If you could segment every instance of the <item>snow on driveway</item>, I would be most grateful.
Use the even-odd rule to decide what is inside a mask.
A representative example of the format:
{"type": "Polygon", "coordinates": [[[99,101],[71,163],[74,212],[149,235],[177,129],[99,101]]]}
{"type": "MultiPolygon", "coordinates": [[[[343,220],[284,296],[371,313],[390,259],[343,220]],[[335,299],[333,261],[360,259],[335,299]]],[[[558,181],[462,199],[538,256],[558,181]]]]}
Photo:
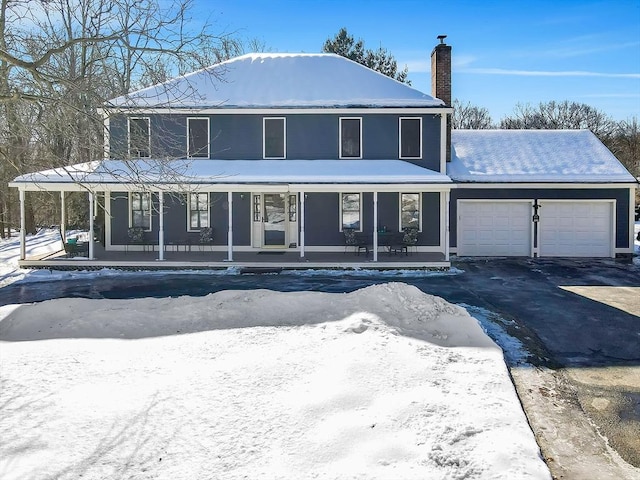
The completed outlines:
{"type": "Polygon", "coordinates": [[[10,306],[0,308],[0,431],[0,477],[6,480],[29,478],[235,479],[252,478],[285,479],[317,478],[322,479],[550,479],[507,372],[502,353],[465,310],[402,283],[388,283],[345,294],[308,292],[224,291],[202,297],[123,300],[58,299],[30,305],[10,306]]]}

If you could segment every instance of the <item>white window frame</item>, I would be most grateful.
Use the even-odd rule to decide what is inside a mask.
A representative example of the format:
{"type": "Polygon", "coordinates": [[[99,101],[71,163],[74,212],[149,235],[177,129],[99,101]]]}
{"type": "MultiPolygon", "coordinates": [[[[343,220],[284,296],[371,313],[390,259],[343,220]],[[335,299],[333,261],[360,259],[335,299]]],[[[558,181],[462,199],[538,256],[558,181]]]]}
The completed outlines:
{"type": "Polygon", "coordinates": [[[363,159],[363,117],[339,117],[339,159],[363,159]],[[343,148],[342,139],[342,124],[343,120],[359,120],[359,147],[360,145],[359,151],[360,155],[358,157],[352,156],[344,156],[342,146],[343,148]]]}
{"type": "Polygon", "coordinates": [[[127,127],[128,149],[128,153],[129,157],[134,158],[151,158],[151,126],[150,117],[127,117],[127,127]],[[135,157],[132,156],[131,147],[131,120],[147,120],[147,129],[148,149],[149,155],[146,157],[137,156],[135,157]]]}
{"type": "Polygon", "coordinates": [[[362,192],[346,191],[348,192],[339,192],[339,231],[343,232],[344,228],[343,221],[343,195],[352,195],[357,194],[359,197],[359,228],[354,230],[359,232],[363,232],[363,196],[362,192]]]}
{"type": "Polygon", "coordinates": [[[187,152],[187,158],[202,159],[206,159],[210,158],[210,145],[211,141],[210,136],[210,117],[187,117],[187,143],[186,148],[187,152]],[[189,151],[190,147],[190,131],[189,124],[191,120],[206,120],[207,124],[207,147],[206,156],[192,156],[189,151]]]}
{"type": "Polygon", "coordinates": [[[423,134],[422,136],[423,128],[423,121],[422,117],[399,117],[399,142],[398,147],[399,159],[417,160],[422,159],[423,155],[423,134]],[[408,157],[406,156],[402,156],[402,126],[403,120],[419,120],[419,156],[412,156],[408,157]]]}
{"type": "MultiPolygon", "coordinates": [[[[195,192],[187,194],[187,232],[199,232],[203,228],[207,228],[211,226],[211,196],[210,192],[195,192]],[[199,195],[201,194],[207,194],[207,225],[198,227],[195,228],[191,226],[191,195],[199,195]]],[[[201,209],[197,211],[202,211],[201,209]]]]}
{"type": "Polygon", "coordinates": [[[421,192],[399,192],[399,220],[398,225],[401,232],[403,227],[402,222],[402,214],[403,210],[402,197],[404,195],[418,195],[418,210],[419,216],[418,223],[419,221],[418,227],[418,231],[422,233],[423,205],[423,196],[421,192]]]}
{"type": "Polygon", "coordinates": [[[128,199],[128,206],[129,220],[128,224],[130,228],[134,227],[133,222],[133,195],[136,194],[149,195],[149,208],[148,212],[149,222],[149,228],[144,230],[144,231],[148,232],[152,231],[153,226],[152,224],[153,214],[152,216],[153,204],[153,197],[152,192],[142,191],[138,191],[134,192],[129,192],[128,199]]]}
{"type": "Polygon", "coordinates": [[[263,117],[263,159],[286,159],[287,145],[286,141],[287,137],[286,133],[287,133],[286,117],[263,117]],[[266,156],[266,124],[268,120],[283,120],[283,156],[266,156]]]}

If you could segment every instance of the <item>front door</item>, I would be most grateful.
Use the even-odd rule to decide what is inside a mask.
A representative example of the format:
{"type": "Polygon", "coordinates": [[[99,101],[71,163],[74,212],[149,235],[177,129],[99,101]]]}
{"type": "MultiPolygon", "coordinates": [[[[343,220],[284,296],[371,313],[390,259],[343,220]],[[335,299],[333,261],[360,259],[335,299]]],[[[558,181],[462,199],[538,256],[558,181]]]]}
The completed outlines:
{"type": "Polygon", "coordinates": [[[263,210],[264,214],[263,221],[263,247],[276,247],[284,248],[286,245],[287,219],[286,198],[285,193],[265,193],[263,196],[263,210]]]}

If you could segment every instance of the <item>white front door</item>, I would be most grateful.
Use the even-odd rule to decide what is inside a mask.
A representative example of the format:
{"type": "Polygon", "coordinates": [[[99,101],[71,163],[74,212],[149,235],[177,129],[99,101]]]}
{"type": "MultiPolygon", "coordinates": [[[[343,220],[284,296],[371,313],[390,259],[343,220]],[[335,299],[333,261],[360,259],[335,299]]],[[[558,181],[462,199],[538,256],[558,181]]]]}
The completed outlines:
{"type": "Polygon", "coordinates": [[[540,256],[581,257],[614,257],[613,244],[614,233],[613,216],[613,202],[607,201],[588,201],[584,200],[556,201],[540,200],[539,249],[540,256]]]}
{"type": "Polygon", "coordinates": [[[457,235],[457,255],[462,256],[532,256],[532,220],[533,210],[531,201],[523,200],[494,201],[472,200],[459,200],[457,206],[458,210],[457,235]]]}
{"type": "Polygon", "coordinates": [[[287,244],[288,219],[287,208],[287,195],[283,193],[266,193],[262,195],[263,199],[263,247],[278,248],[284,248],[287,244]]]}

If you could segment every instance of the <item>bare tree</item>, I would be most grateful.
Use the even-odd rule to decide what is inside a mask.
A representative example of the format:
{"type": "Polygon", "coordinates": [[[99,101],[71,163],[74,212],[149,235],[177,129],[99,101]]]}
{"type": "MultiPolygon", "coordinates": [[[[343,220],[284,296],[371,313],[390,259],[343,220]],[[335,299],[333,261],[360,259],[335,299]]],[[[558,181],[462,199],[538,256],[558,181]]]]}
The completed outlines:
{"type": "Polygon", "coordinates": [[[615,128],[615,122],[604,113],[586,104],[567,101],[558,102],[552,101],[540,103],[535,107],[528,104],[518,104],[512,116],[505,117],[500,124],[500,128],[507,129],[589,129],[604,142],[611,137],[615,128]]]}
{"type": "MultiPolygon", "coordinates": [[[[107,99],[125,94],[132,90],[205,66],[237,53],[243,45],[228,34],[213,35],[209,24],[196,31],[190,25],[191,0],[177,0],[170,2],[157,0],[0,0],[0,123],[2,127],[0,145],[0,219],[8,229],[16,203],[15,192],[8,189],[6,183],[17,175],[40,169],[57,167],[100,159],[103,155],[103,119],[98,110],[107,99]]],[[[45,213],[56,206],[49,198],[43,198],[40,205],[27,205],[27,210],[45,213]]],[[[130,173],[134,182],[141,171],[135,166],[130,173]]],[[[29,231],[37,220],[28,214],[29,231]]],[[[38,202],[38,195],[29,195],[30,202],[38,202]]]]}
{"type": "Polygon", "coordinates": [[[490,129],[495,127],[489,112],[486,108],[473,105],[468,101],[465,105],[457,99],[454,99],[453,104],[452,127],[454,129],[490,129]]]}
{"type": "Polygon", "coordinates": [[[634,176],[640,178],[640,126],[637,117],[632,117],[628,119],[618,122],[616,128],[608,145],[607,145],[618,158],[634,176]]]}

